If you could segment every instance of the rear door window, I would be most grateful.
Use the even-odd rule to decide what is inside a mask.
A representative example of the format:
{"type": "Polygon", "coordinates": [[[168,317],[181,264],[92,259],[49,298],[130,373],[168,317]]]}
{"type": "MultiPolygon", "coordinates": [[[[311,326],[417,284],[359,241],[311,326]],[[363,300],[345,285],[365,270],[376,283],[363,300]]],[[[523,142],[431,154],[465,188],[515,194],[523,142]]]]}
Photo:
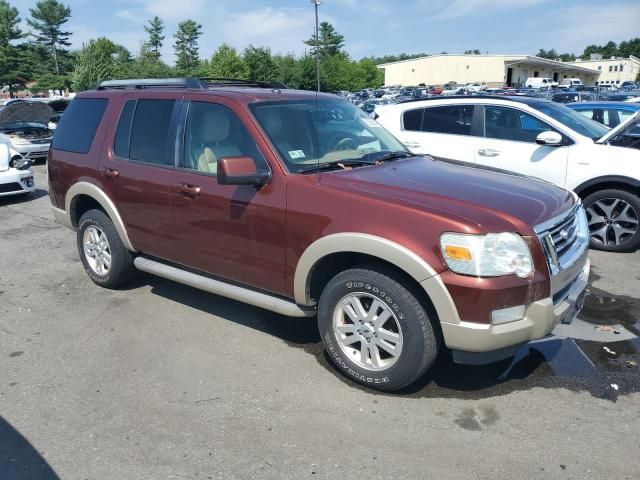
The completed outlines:
{"type": "Polygon", "coordinates": [[[543,132],[548,131],[555,131],[551,126],[529,114],[513,108],[497,106],[485,106],[485,137],[490,138],[505,140],[527,142],[535,143],[538,135],[543,132]]]}
{"type": "Polygon", "coordinates": [[[422,120],[424,109],[412,109],[404,112],[403,117],[403,129],[407,131],[422,131],[422,120]]]}
{"type": "Polygon", "coordinates": [[[173,129],[178,112],[175,101],[162,99],[144,99],[138,100],[131,128],[129,155],[130,160],[159,165],[174,165],[174,158],[175,132],[173,129]]]}
{"type": "Polygon", "coordinates": [[[88,153],[91,148],[97,129],[102,119],[108,103],[107,99],[82,98],[73,100],[65,111],[55,132],[52,143],[53,149],[82,154],[88,153]]]}
{"type": "Polygon", "coordinates": [[[474,105],[452,105],[454,106],[431,107],[425,109],[422,122],[422,131],[433,133],[441,133],[467,136],[472,135],[472,128],[474,109],[474,105]]]}
{"type": "Polygon", "coordinates": [[[130,100],[125,103],[119,120],[114,143],[114,152],[116,156],[123,158],[129,158],[129,145],[133,116],[136,104],[136,100],[130,100]]]}

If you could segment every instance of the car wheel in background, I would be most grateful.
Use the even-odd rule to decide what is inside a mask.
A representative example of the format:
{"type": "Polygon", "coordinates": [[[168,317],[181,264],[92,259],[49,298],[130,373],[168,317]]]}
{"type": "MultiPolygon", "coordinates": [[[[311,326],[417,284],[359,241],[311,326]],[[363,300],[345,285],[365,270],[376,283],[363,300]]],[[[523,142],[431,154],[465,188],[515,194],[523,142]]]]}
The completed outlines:
{"type": "Polygon", "coordinates": [[[593,193],[584,199],[584,207],[587,215],[590,237],[590,246],[595,249],[614,252],[632,251],[640,247],[640,198],[632,193],[622,190],[608,189],[593,193]]]}
{"type": "Polygon", "coordinates": [[[77,231],[77,247],[85,270],[94,283],[106,288],[118,288],[131,281],[136,271],[133,265],[133,256],[124,246],[111,220],[104,212],[94,209],[83,214],[78,224],[77,231]]]}
{"type": "Polygon", "coordinates": [[[414,382],[433,364],[438,352],[438,340],[434,329],[435,313],[429,313],[409,289],[389,275],[367,268],[355,268],[339,273],[324,288],[318,306],[318,319],[320,334],[329,356],[340,372],[357,382],[371,388],[386,391],[397,390],[414,382]]]}

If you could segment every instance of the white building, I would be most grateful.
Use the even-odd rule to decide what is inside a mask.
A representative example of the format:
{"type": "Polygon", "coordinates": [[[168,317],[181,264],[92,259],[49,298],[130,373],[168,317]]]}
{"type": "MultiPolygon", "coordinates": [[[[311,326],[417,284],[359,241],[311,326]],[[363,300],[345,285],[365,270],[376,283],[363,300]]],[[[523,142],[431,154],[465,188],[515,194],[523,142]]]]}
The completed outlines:
{"type": "Polygon", "coordinates": [[[580,78],[585,85],[595,85],[601,72],[587,64],[580,65],[525,55],[461,55],[441,54],[379,65],[385,72],[385,84],[409,86],[423,83],[429,85],[442,85],[449,82],[461,84],[483,81],[489,87],[524,86],[527,77],[547,77],[559,83],[565,78],[580,78]]]}
{"type": "Polygon", "coordinates": [[[599,75],[596,85],[610,85],[612,84],[619,85],[626,81],[635,81],[640,71],[640,59],[634,56],[627,58],[617,58],[603,59],[601,54],[592,54],[590,60],[578,60],[569,64],[599,71],[599,75]]]}

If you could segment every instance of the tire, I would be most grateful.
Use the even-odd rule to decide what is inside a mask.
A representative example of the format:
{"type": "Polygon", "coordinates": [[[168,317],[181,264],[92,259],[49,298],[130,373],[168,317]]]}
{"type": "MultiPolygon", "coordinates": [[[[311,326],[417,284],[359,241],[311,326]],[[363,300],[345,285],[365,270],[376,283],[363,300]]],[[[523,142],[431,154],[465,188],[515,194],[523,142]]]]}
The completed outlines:
{"type": "Polygon", "coordinates": [[[77,226],[77,245],[80,257],[86,272],[94,283],[105,288],[114,289],[124,286],[132,280],[135,274],[136,270],[133,264],[133,256],[124,246],[110,218],[103,211],[92,209],[83,214],[77,226]],[[105,261],[106,257],[105,252],[109,255],[110,263],[107,267],[105,261]]]}
{"type": "Polygon", "coordinates": [[[640,197],[624,190],[608,189],[595,192],[584,199],[584,206],[589,224],[590,236],[590,247],[602,251],[616,252],[635,251],[640,245],[640,197]]]}
{"type": "Polygon", "coordinates": [[[349,378],[365,386],[382,391],[393,391],[408,386],[422,376],[433,363],[438,353],[438,342],[433,322],[437,321],[435,313],[429,314],[408,288],[389,275],[366,268],[354,268],[338,274],[327,284],[321,295],[318,307],[318,322],[321,337],[328,355],[339,371],[349,378]],[[360,308],[352,299],[357,298],[364,309],[359,317],[355,311],[360,308]],[[387,351],[389,347],[395,347],[396,356],[387,351]],[[371,315],[371,309],[376,309],[377,315],[371,315]],[[367,318],[363,324],[357,318],[367,318]],[[386,348],[380,347],[383,342],[386,348]]]}

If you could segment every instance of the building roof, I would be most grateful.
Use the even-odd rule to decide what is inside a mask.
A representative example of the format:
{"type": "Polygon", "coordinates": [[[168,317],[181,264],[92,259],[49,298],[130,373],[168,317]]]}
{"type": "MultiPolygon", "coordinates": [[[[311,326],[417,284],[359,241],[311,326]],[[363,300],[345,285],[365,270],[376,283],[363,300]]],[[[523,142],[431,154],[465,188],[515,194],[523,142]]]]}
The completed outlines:
{"type": "Polygon", "coordinates": [[[550,67],[562,71],[568,71],[579,72],[589,74],[599,74],[600,72],[594,69],[578,66],[572,63],[557,61],[529,55],[487,55],[465,54],[439,54],[397,61],[378,65],[378,68],[385,68],[385,67],[402,63],[413,62],[439,57],[461,57],[484,58],[502,58],[506,64],[516,64],[525,63],[529,65],[537,65],[550,67]]]}

